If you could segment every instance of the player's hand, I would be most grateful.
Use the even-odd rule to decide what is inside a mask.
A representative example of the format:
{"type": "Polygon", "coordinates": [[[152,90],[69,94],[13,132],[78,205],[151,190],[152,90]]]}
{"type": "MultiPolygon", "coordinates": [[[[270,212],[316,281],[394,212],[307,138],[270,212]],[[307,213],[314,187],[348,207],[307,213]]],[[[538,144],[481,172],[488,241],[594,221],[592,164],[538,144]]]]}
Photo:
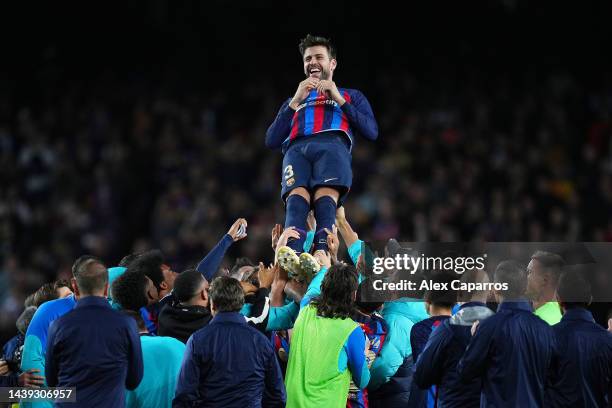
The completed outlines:
{"type": "Polygon", "coordinates": [[[9,371],[8,363],[4,360],[0,360],[0,375],[4,375],[8,374],[10,370],[9,371]]]}
{"type": "Polygon", "coordinates": [[[289,105],[292,109],[296,110],[303,100],[307,98],[310,91],[317,88],[320,81],[316,78],[307,78],[299,84],[295,94],[291,101],[289,105]]]}
{"type": "Polygon", "coordinates": [[[300,234],[295,230],[295,227],[288,227],[283,231],[278,240],[276,248],[276,252],[281,246],[286,246],[289,239],[290,238],[298,239],[300,238],[300,234]]]}
{"type": "Polygon", "coordinates": [[[331,260],[330,256],[328,252],[323,250],[317,250],[313,255],[321,267],[325,267],[327,268],[331,267],[331,260]]]}
{"type": "Polygon", "coordinates": [[[612,319],[611,317],[608,321],[608,331],[612,333],[612,319]]]}
{"type": "Polygon", "coordinates": [[[321,80],[317,85],[316,89],[319,94],[326,94],[341,106],[343,105],[346,101],[337,89],[336,85],[333,81],[327,80],[321,80]]]}
{"type": "Polygon", "coordinates": [[[272,249],[276,251],[278,241],[283,231],[283,226],[280,224],[275,224],[275,225],[272,230],[271,235],[272,249]]]}
{"type": "Polygon", "coordinates": [[[282,292],[284,289],[289,279],[287,271],[286,271],[277,264],[272,265],[272,269],[274,274],[274,278],[271,287],[271,291],[277,291],[282,292]]]}
{"type": "Polygon", "coordinates": [[[337,261],[337,257],[339,246],[338,231],[337,227],[333,224],[331,232],[329,229],[325,228],[325,232],[327,233],[327,243],[331,257],[331,259],[335,262],[337,261]]]}
{"type": "Polygon", "coordinates": [[[23,387],[40,388],[40,386],[44,385],[44,379],[42,376],[33,374],[41,371],[38,369],[32,369],[25,372],[18,376],[18,386],[23,387]]]}
{"type": "Polygon", "coordinates": [[[231,236],[234,242],[241,240],[247,236],[246,232],[247,222],[245,218],[238,218],[230,228],[227,234],[231,236]]]}
{"type": "Polygon", "coordinates": [[[260,288],[270,288],[274,280],[276,271],[274,266],[270,265],[267,269],[261,261],[259,264],[259,270],[258,275],[260,288]]]}

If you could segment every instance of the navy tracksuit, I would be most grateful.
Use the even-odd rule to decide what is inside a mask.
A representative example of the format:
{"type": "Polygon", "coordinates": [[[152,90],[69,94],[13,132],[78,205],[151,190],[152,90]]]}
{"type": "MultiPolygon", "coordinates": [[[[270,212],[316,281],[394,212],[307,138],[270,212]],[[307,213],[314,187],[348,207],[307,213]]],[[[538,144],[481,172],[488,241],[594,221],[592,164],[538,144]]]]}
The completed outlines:
{"type": "Polygon", "coordinates": [[[553,326],[559,356],[551,372],[547,394],[549,405],[553,407],[605,407],[612,403],[610,393],[612,389],[612,334],[597,324],[588,310],[579,307],[569,309],[565,312],[560,323],[553,326]]]}
{"type": "Polygon", "coordinates": [[[530,303],[526,301],[502,302],[496,314],[482,321],[458,364],[457,372],[463,381],[469,382],[477,378],[482,378],[481,407],[539,407],[544,406],[546,380],[555,354],[553,329],[540,318],[534,315],[530,303]]]}

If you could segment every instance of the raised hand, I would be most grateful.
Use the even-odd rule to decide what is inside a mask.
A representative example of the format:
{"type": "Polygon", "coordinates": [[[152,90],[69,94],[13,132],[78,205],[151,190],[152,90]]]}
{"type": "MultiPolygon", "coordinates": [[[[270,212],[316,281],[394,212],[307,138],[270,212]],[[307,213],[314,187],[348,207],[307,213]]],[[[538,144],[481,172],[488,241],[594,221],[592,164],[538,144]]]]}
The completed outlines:
{"type": "Polygon", "coordinates": [[[275,225],[272,230],[271,235],[272,249],[276,251],[278,241],[283,231],[283,226],[280,224],[275,224],[275,225]]]}
{"type": "Polygon", "coordinates": [[[321,267],[325,267],[329,268],[331,265],[331,258],[328,252],[321,250],[317,250],[313,255],[321,267]]]}
{"type": "Polygon", "coordinates": [[[337,257],[339,246],[338,231],[337,227],[333,224],[331,232],[329,229],[325,228],[325,232],[327,233],[327,243],[329,250],[331,258],[334,262],[337,262],[337,257]]]}
{"type": "Polygon", "coordinates": [[[286,246],[289,239],[290,238],[298,239],[300,238],[300,234],[295,230],[295,227],[287,227],[282,233],[279,238],[275,249],[278,250],[281,246],[286,246]]]}
{"type": "Polygon", "coordinates": [[[266,268],[261,261],[259,264],[259,270],[258,275],[260,288],[270,288],[275,278],[275,271],[273,266],[266,268]]]}
{"type": "Polygon", "coordinates": [[[231,236],[234,242],[238,241],[246,237],[247,235],[246,231],[247,223],[246,219],[242,218],[238,218],[230,228],[227,233],[227,234],[231,236]]]}

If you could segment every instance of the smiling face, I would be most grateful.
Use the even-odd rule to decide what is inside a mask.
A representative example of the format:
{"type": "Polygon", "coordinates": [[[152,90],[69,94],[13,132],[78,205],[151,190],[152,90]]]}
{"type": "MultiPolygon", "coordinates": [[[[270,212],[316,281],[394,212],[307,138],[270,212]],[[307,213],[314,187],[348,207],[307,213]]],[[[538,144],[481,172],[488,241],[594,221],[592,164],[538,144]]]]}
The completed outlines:
{"type": "Polygon", "coordinates": [[[337,65],[336,60],[330,57],[327,47],[320,45],[305,48],[303,58],[304,68],[304,72],[307,77],[315,78],[321,80],[332,80],[333,72],[337,65]]]}

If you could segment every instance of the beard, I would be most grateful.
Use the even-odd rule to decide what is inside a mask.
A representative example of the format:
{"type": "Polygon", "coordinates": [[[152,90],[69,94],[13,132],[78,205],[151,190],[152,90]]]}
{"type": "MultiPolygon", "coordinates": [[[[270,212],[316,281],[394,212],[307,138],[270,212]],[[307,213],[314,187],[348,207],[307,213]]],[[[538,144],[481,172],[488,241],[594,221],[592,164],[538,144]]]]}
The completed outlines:
{"type": "Polygon", "coordinates": [[[330,70],[323,67],[319,65],[315,65],[308,67],[306,73],[305,71],[306,77],[312,77],[317,78],[320,80],[329,80],[331,76],[331,74],[330,70]],[[320,70],[319,71],[319,72],[313,76],[311,76],[310,71],[310,70],[315,68],[320,70]]]}

